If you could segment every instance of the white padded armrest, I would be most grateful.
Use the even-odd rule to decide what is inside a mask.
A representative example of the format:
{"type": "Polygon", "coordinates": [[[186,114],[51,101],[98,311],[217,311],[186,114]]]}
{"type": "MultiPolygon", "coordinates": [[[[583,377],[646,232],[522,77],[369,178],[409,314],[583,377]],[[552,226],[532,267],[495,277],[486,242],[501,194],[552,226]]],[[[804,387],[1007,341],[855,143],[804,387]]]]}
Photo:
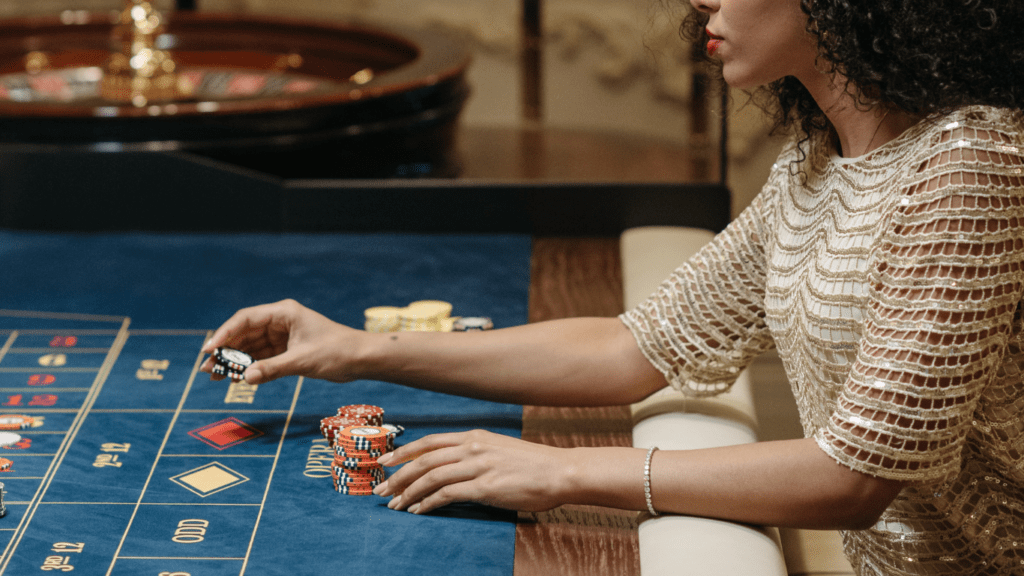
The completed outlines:
{"type": "Polygon", "coordinates": [[[661,414],[672,412],[699,414],[733,421],[744,425],[756,435],[758,426],[749,372],[743,371],[729,391],[710,398],[695,398],[686,396],[670,387],[666,387],[643,400],[630,406],[634,423],[661,414]]]}
{"type": "Polygon", "coordinates": [[[620,248],[623,272],[624,309],[631,309],[647,298],[669,275],[676,268],[687,260],[714,237],[713,233],[704,229],[673,227],[659,227],[654,226],[634,228],[625,230],[620,237],[620,248]]]}
{"type": "MultiPolygon", "coordinates": [[[[787,574],[777,530],[706,518],[664,515],[642,519],[639,529],[641,576],[674,576],[680,574],[691,576],[783,576],[787,574]]],[[[633,432],[633,446],[644,448],[656,446],[663,450],[695,449],[755,442],[757,437],[751,428],[734,419],[698,413],[666,412],[644,418],[635,424],[633,432]]]]}
{"type": "MultiPolygon", "coordinates": [[[[672,576],[680,574],[691,576],[786,576],[787,572],[777,530],[719,520],[694,517],[664,515],[642,519],[639,528],[640,563],[642,576],[672,576]]],[[[667,412],[648,417],[636,423],[633,432],[633,446],[645,448],[656,446],[664,450],[695,449],[755,442],[756,436],[751,428],[733,419],[696,413],[667,412]]]]}
{"type": "MultiPolygon", "coordinates": [[[[639,529],[641,576],[664,576],[684,574],[692,576],[783,576],[787,574],[777,530],[711,519],[683,516],[659,516],[642,519],[639,529]]],[[[669,387],[632,406],[634,446],[645,448],[656,446],[663,450],[696,449],[755,442],[757,438],[757,424],[749,375],[743,372],[729,393],[706,399],[688,398],[669,387]]],[[[624,231],[620,241],[623,265],[624,303],[628,310],[647,298],[670,273],[712,238],[713,234],[705,230],[665,227],[646,227],[624,231]]]]}
{"type": "Polygon", "coordinates": [[[680,516],[662,516],[641,522],[639,530],[642,576],[787,576],[786,568],[780,552],[776,534],[774,530],[696,517],[680,516]]]}

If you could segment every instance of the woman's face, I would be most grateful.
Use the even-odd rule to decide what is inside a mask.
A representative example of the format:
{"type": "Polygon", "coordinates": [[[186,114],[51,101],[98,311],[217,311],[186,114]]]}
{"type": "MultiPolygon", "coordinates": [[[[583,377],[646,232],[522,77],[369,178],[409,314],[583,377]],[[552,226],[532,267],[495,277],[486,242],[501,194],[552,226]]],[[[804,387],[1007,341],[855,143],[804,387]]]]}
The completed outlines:
{"type": "Polygon", "coordinates": [[[707,30],[712,39],[707,48],[712,56],[722,61],[724,78],[730,86],[737,88],[753,88],[787,76],[794,76],[805,81],[811,80],[810,74],[819,75],[815,68],[816,45],[813,36],[806,32],[807,17],[800,8],[800,0],[690,0],[694,8],[709,15],[707,30]]]}

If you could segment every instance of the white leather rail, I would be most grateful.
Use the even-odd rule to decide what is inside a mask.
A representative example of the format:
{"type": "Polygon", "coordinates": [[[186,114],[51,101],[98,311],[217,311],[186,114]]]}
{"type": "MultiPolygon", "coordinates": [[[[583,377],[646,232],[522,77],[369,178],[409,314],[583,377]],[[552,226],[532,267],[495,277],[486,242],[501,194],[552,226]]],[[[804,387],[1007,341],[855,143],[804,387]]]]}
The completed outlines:
{"type": "MultiPolygon", "coordinates": [[[[785,576],[787,572],[777,530],[705,518],[669,515],[649,517],[645,514],[639,528],[641,576],[681,575],[696,576],[785,576]]],[[[710,399],[692,399],[668,388],[632,406],[634,420],[633,443],[636,447],[658,446],[661,450],[696,449],[753,442],[757,441],[757,422],[748,375],[744,373],[728,393],[710,399]]],[[[621,237],[625,306],[629,309],[647,297],[677,267],[714,236],[710,232],[696,229],[664,227],[648,227],[626,230],[621,237]]]]}

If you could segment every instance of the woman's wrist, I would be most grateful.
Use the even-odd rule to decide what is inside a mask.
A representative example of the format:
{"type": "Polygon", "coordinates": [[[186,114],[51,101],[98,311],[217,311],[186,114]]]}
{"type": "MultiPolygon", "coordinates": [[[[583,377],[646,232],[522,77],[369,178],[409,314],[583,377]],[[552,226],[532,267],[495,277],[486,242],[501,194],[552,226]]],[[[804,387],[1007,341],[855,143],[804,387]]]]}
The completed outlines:
{"type": "Polygon", "coordinates": [[[563,477],[563,489],[566,495],[565,503],[602,506],[629,510],[647,510],[643,481],[646,450],[626,447],[581,447],[567,450],[568,456],[563,477]]]}
{"type": "MultiPolygon", "coordinates": [[[[360,330],[353,330],[353,334],[348,344],[349,350],[347,355],[349,359],[346,371],[350,379],[370,379],[379,380],[386,379],[388,375],[387,360],[394,357],[394,346],[390,346],[390,353],[386,349],[392,344],[389,333],[373,333],[360,330]]],[[[343,350],[341,355],[346,355],[343,350]]]]}

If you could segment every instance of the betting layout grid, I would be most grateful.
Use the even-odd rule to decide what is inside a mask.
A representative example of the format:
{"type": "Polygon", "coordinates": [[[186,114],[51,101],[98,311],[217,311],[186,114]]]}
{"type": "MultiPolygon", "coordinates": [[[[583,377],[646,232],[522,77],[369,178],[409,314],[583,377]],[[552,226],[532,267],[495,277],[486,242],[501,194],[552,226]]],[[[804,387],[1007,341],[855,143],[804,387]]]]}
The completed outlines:
{"type": "MultiPolygon", "coordinates": [[[[0,389],[7,393],[0,422],[17,423],[24,441],[0,449],[10,451],[12,465],[3,479],[17,496],[8,500],[14,512],[0,521],[0,544],[5,545],[0,574],[35,570],[127,574],[150,568],[160,574],[224,574],[265,573],[248,565],[262,515],[267,508],[271,481],[281,457],[288,425],[301,391],[302,378],[276,388],[286,392],[262,397],[270,402],[255,409],[210,411],[209,389],[193,387],[202,356],[195,353],[210,333],[197,331],[128,331],[128,319],[13,313],[18,328],[0,328],[4,343],[0,353],[0,389]],[[144,396],[144,408],[115,405],[141,384],[157,385],[144,396]],[[83,535],[80,522],[69,522],[66,507],[79,508],[91,529],[83,535]],[[244,454],[214,452],[247,445],[264,447],[244,454]],[[167,554],[167,539],[179,547],[189,547],[187,554],[167,554]],[[204,509],[203,498],[228,494],[234,497],[220,500],[204,509]],[[278,429],[252,417],[278,416],[278,429]],[[183,391],[162,384],[171,380],[186,382],[183,391]],[[128,482],[109,479],[110,474],[130,477],[128,482]],[[185,429],[192,453],[182,447],[185,429]],[[277,438],[277,442],[251,442],[261,438],[277,438]],[[206,443],[208,455],[193,448],[206,443]],[[162,437],[162,444],[146,443],[162,437]]],[[[366,495],[381,477],[370,471],[371,483],[357,475],[370,467],[359,463],[391,448],[403,428],[383,422],[383,408],[371,404],[339,407],[336,417],[361,419],[340,429],[328,418],[320,419],[320,431],[335,454],[329,474],[337,492],[366,495]]],[[[232,380],[222,403],[253,404],[257,387],[232,380]]],[[[309,465],[315,459],[307,458],[303,476],[323,476],[309,465]]]]}
{"type": "MultiPolygon", "coordinates": [[[[55,474],[54,485],[71,494],[68,501],[135,502],[141,490],[128,490],[129,480],[143,486],[151,467],[146,465],[140,477],[123,455],[124,466],[101,469],[119,474],[123,481],[82,490],[95,455],[85,439],[99,437],[112,430],[134,430],[138,438],[128,455],[137,463],[156,456],[169,425],[165,417],[185,398],[171,454],[162,456],[155,477],[161,484],[147,486],[139,513],[148,511],[158,496],[169,500],[185,490],[169,481],[168,462],[203,444],[186,433],[217,421],[200,413],[225,400],[225,387],[195,386],[186,398],[181,390],[191,364],[200,344],[166,337],[150,351],[139,352],[141,343],[161,339],[153,334],[143,337],[139,329],[213,327],[246,303],[270,302],[300,294],[305,305],[355,326],[364,307],[444,294],[457,304],[460,313],[490,313],[504,325],[525,323],[529,277],[530,238],[520,235],[414,235],[392,234],[319,235],[101,233],[86,235],[24,233],[0,230],[0,254],[5,265],[0,306],[24,310],[51,309],[97,314],[117,311],[132,316],[132,335],[112,370],[97,403],[55,474]],[[140,360],[167,357],[173,361],[162,382],[145,387],[134,385],[140,360]],[[144,416],[110,406],[115,401],[132,403],[139,388],[160,410],[144,416]],[[139,271],[158,264],[160,273],[140,275],[139,271]]],[[[511,574],[516,515],[473,507],[440,511],[425,518],[387,512],[385,503],[375,497],[321,499],[330,493],[332,451],[317,431],[319,420],[340,405],[371,401],[388,409],[395,421],[406,424],[405,443],[434,432],[481,428],[512,436],[521,434],[521,407],[488,403],[370,382],[349,383],[342,387],[304,380],[265,508],[247,522],[262,521],[249,549],[223,551],[220,556],[249,556],[249,574],[275,574],[273,566],[285,566],[281,574],[312,573],[336,561],[359,574],[361,566],[394,575],[428,573],[511,574]],[[336,552],[330,559],[304,551],[325,549],[336,552]],[[360,564],[369,549],[379,552],[370,564],[360,564]],[[337,538],[338,526],[345,526],[345,538],[337,538]],[[304,518],[303,525],[290,524],[292,518],[304,518]]],[[[223,456],[264,443],[269,450],[282,426],[272,420],[288,412],[297,386],[294,380],[258,388],[248,409],[266,418],[253,420],[230,414],[249,424],[266,425],[265,435],[224,450],[223,456]]],[[[246,517],[251,511],[234,502],[257,482],[258,469],[247,482],[195,501],[232,500],[230,518],[246,517]]],[[[123,551],[139,555],[168,554],[168,550],[139,550],[141,526],[158,536],[159,523],[143,517],[135,519],[123,551]]],[[[86,522],[93,533],[121,532],[119,509],[105,505],[86,522]]],[[[70,524],[87,524],[66,514],[51,525],[60,534],[70,524]]],[[[192,556],[216,555],[203,547],[217,539],[210,533],[203,544],[190,546],[192,556]]],[[[82,557],[102,547],[89,542],[82,557]]],[[[234,531],[244,536],[250,528],[241,525],[234,531]]],[[[45,526],[37,513],[32,526],[45,526]]],[[[118,542],[104,551],[113,557],[118,542]]],[[[115,572],[127,564],[122,555],[115,572]]],[[[217,574],[213,566],[199,573],[217,574]]],[[[246,462],[237,457],[222,464],[246,462]]],[[[214,518],[210,531],[222,524],[214,518]]]]}

